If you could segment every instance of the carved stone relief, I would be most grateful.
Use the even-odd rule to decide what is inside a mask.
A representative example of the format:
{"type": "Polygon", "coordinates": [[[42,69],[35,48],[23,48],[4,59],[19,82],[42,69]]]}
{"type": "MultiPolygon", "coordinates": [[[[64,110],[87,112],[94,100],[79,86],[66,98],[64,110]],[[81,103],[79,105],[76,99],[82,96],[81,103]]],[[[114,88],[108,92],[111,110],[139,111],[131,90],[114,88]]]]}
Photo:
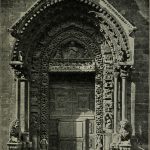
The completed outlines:
{"type": "MultiPolygon", "coordinates": [[[[31,95],[31,111],[30,113],[31,117],[31,121],[30,123],[33,128],[31,129],[31,133],[38,134],[37,136],[40,136],[40,140],[45,139],[49,142],[49,130],[48,124],[49,122],[49,104],[48,93],[49,89],[48,85],[49,77],[48,72],[82,72],[96,72],[95,83],[95,96],[96,126],[96,148],[99,149],[103,144],[103,135],[104,131],[109,133],[113,126],[112,102],[113,82],[113,60],[114,58],[112,54],[111,47],[107,41],[99,42],[100,38],[95,34],[95,38],[93,37],[91,38],[89,32],[82,32],[82,31],[77,28],[80,28],[79,24],[75,25],[68,30],[64,30],[71,24],[69,23],[62,26],[56,27],[57,29],[52,30],[48,32],[48,36],[36,45],[36,50],[32,54],[31,59],[30,59],[32,63],[30,72],[31,78],[30,97],[31,95]],[[92,38],[99,40],[97,41],[93,41],[92,38]],[[36,119],[40,117],[40,119],[36,119]]],[[[83,26],[82,29],[84,31],[83,26]]]]}
{"type": "MultiPolygon", "coordinates": [[[[75,71],[84,72],[96,72],[95,83],[95,92],[96,122],[96,126],[97,144],[99,140],[102,146],[103,132],[104,128],[112,129],[113,116],[112,113],[113,109],[111,103],[112,103],[113,81],[113,63],[117,61],[116,58],[116,53],[115,51],[122,47],[120,45],[120,40],[117,36],[117,33],[112,32],[110,26],[104,22],[100,22],[100,30],[98,35],[96,30],[80,23],[72,22],[68,22],[55,27],[50,30],[48,30],[46,35],[44,38],[37,42],[36,48],[33,47],[34,51],[30,54],[31,56],[30,63],[32,63],[30,72],[31,76],[31,87],[30,91],[31,97],[31,116],[33,108],[34,115],[38,116],[41,111],[40,116],[41,116],[39,120],[34,119],[35,124],[40,125],[40,135],[41,139],[48,139],[48,124],[49,120],[48,116],[49,112],[49,101],[47,97],[48,93],[48,79],[49,81],[48,71],[53,72],[71,72],[75,71]],[[37,111],[36,114],[34,111],[35,107],[37,111]]],[[[96,144],[98,148],[100,145],[96,144]]]]}
{"type": "Polygon", "coordinates": [[[9,141],[11,143],[17,143],[21,141],[20,136],[21,134],[20,123],[18,119],[14,120],[11,124],[10,130],[9,141]]]}
{"type": "MultiPolygon", "coordinates": [[[[12,62],[13,60],[12,67],[17,70],[15,72],[18,77],[26,78],[27,74],[30,81],[30,123],[31,127],[30,132],[37,135],[40,139],[41,149],[47,149],[47,144],[49,141],[48,137],[49,109],[48,89],[49,77],[48,72],[96,72],[95,83],[95,100],[96,122],[96,149],[98,150],[103,147],[103,136],[104,130],[107,134],[113,127],[113,71],[113,65],[121,63],[125,64],[131,61],[133,54],[131,53],[133,42],[129,43],[130,34],[134,27],[128,22],[104,0],[98,4],[93,1],[87,0],[68,1],[56,0],[54,1],[38,1],[24,17],[12,27],[12,35],[17,38],[13,51],[12,62]],[[64,13],[67,9],[65,8],[71,8],[70,13],[64,13]],[[25,40],[30,41],[30,45],[26,43],[25,40]],[[127,27],[127,31],[124,31],[124,26],[127,27]],[[109,13],[110,9],[113,13],[109,13]],[[52,19],[48,19],[49,16],[52,19]],[[117,21],[121,19],[121,22],[117,21]],[[84,62],[85,59],[89,59],[84,62]],[[32,35],[30,34],[32,30],[32,35]]],[[[80,107],[83,107],[82,103],[80,107]]]]}
{"type": "Polygon", "coordinates": [[[67,61],[69,60],[64,61],[63,59],[63,61],[58,59],[54,59],[56,60],[52,60],[49,64],[49,71],[52,72],[94,72],[95,70],[95,62],[92,60],[83,61],[79,60],[71,60],[67,61]]]}

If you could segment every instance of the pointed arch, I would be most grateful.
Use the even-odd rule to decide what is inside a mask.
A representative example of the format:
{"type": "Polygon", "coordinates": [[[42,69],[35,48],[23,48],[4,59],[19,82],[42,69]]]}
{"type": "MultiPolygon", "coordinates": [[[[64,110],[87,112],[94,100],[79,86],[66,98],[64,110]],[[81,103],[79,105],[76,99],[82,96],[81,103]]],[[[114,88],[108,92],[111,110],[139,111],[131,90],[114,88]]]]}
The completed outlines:
{"type": "MultiPolygon", "coordinates": [[[[133,30],[135,30],[135,27],[130,24],[116,9],[105,0],[98,1],[94,0],[74,0],[77,2],[88,7],[88,12],[90,16],[95,15],[92,17],[98,20],[98,21],[96,25],[100,27],[100,32],[102,33],[110,48],[113,56],[113,62],[111,63],[115,63],[121,65],[133,65],[134,61],[134,40],[130,35],[133,30]]],[[[67,3],[70,1],[64,0],[39,0],[29,9],[23,17],[12,26],[10,30],[12,35],[17,39],[14,48],[15,53],[16,55],[17,51],[21,51],[23,50],[19,50],[19,46],[23,39],[31,33],[33,29],[36,25],[40,28],[47,24],[46,21],[43,25],[43,17],[45,21],[46,20],[48,19],[52,20],[55,20],[55,13],[59,13],[60,16],[59,19],[66,17],[61,14],[62,4],[67,3]],[[48,18],[48,14],[52,14],[53,18],[48,18]]],[[[55,21],[52,22],[55,23],[55,21]]],[[[26,53],[28,52],[23,52],[26,53]]]]}

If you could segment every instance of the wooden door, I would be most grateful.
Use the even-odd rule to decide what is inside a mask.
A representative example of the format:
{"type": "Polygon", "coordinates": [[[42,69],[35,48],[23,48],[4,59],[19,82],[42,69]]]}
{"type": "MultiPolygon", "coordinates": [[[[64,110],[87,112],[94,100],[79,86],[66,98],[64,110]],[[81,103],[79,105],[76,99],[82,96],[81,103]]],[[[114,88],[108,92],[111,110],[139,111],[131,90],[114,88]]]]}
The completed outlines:
{"type": "Polygon", "coordinates": [[[95,103],[94,99],[95,83],[94,74],[89,73],[89,74],[85,73],[83,74],[76,73],[68,74],[70,73],[64,74],[60,73],[62,74],[56,73],[58,74],[50,74],[50,131],[50,139],[49,144],[50,150],[94,150],[95,148],[95,139],[94,141],[95,133],[95,128],[94,130],[95,124],[94,117],[95,109],[95,103]]]}

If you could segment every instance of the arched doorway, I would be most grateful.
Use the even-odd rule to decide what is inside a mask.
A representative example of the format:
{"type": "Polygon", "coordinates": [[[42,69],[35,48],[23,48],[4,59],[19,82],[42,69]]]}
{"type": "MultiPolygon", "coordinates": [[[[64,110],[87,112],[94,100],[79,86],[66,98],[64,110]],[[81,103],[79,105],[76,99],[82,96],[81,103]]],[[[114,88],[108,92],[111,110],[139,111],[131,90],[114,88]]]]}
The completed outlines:
{"type": "MultiPolygon", "coordinates": [[[[117,120],[116,116],[117,112],[117,77],[114,73],[118,75],[121,71],[122,77],[122,109],[120,113],[122,116],[122,120],[126,120],[125,86],[125,82],[127,71],[133,63],[133,40],[129,35],[134,28],[130,23],[126,20],[108,3],[104,0],[98,3],[94,1],[70,0],[58,1],[38,1],[33,8],[25,15],[24,19],[12,27],[12,35],[17,38],[13,52],[12,60],[11,64],[14,68],[18,77],[18,86],[20,89],[20,83],[24,81],[26,90],[26,103],[25,118],[23,121],[20,116],[20,99],[18,99],[18,118],[19,122],[23,122],[24,126],[22,130],[29,133],[29,141],[32,142],[32,149],[67,150],[71,149],[76,150],[90,150],[109,149],[110,147],[112,132],[116,133],[117,120]]],[[[27,136],[23,134],[22,139],[24,143],[27,136]]]]}

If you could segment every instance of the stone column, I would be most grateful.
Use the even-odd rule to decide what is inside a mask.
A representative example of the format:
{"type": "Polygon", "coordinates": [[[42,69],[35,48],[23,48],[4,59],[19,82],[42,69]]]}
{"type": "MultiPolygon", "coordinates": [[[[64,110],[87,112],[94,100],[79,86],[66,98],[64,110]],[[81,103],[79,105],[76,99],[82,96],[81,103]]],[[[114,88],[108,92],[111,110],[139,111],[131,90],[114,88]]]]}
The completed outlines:
{"type": "Polygon", "coordinates": [[[25,78],[20,78],[20,95],[21,93],[20,98],[20,112],[21,110],[20,115],[20,120],[22,132],[27,132],[29,131],[28,127],[28,123],[29,117],[28,118],[29,112],[29,107],[28,105],[29,101],[28,92],[29,94],[28,87],[29,89],[28,84],[28,80],[25,78]]]}
{"type": "Polygon", "coordinates": [[[126,103],[127,105],[126,98],[126,85],[127,71],[125,70],[121,70],[122,86],[122,120],[126,120],[127,119],[126,116],[127,118],[126,113],[126,106],[127,108],[126,103]]]}
{"type": "Polygon", "coordinates": [[[25,80],[24,79],[20,79],[20,94],[21,92],[20,99],[20,120],[21,132],[24,133],[25,129],[25,80]]]}
{"type": "Polygon", "coordinates": [[[118,132],[117,131],[117,109],[118,95],[118,78],[119,72],[115,70],[114,75],[114,133],[118,132]]]}
{"type": "Polygon", "coordinates": [[[27,149],[30,148],[31,148],[31,143],[29,137],[29,83],[28,79],[23,79],[22,81],[23,85],[23,89],[22,92],[24,92],[22,101],[23,103],[23,107],[22,107],[24,112],[23,113],[23,118],[25,119],[22,119],[23,123],[23,127],[24,131],[23,129],[24,132],[22,133],[23,147],[27,149]]]}
{"type": "Polygon", "coordinates": [[[135,98],[136,88],[136,84],[133,82],[131,82],[131,118],[132,132],[132,136],[135,136],[135,98]]]}
{"type": "Polygon", "coordinates": [[[25,132],[28,132],[29,130],[29,82],[27,79],[25,82],[25,132]]]}
{"type": "Polygon", "coordinates": [[[127,69],[129,68],[125,67],[121,70],[122,87],[122,117],[120,123],[120,132],[119,130],[120,137],[119,148],[122,150],[131,150],[131,139],[132,129],[130,123],[127,119],[127,94],[126,96],[127,92],[126,82],[128,74],[127,69]]]}
{"type": "Polygon", "coordinates": [[[7,144],[8,148],[8,150],[21,150],[22,144],[21,140],[20,123],[20,105],[21,95],[20,91],[21,92],[20,88],[21,88],[20,78],[17,76],[15,80],[16,80],[16,120],[13,121],[10,126],[9,140],[7,144]]]}
{"type": "Polygon", "coordinates": [[[16,108],[17,118],[20,122],[20,79],[18,78],[16,78],[16,108]]]}

